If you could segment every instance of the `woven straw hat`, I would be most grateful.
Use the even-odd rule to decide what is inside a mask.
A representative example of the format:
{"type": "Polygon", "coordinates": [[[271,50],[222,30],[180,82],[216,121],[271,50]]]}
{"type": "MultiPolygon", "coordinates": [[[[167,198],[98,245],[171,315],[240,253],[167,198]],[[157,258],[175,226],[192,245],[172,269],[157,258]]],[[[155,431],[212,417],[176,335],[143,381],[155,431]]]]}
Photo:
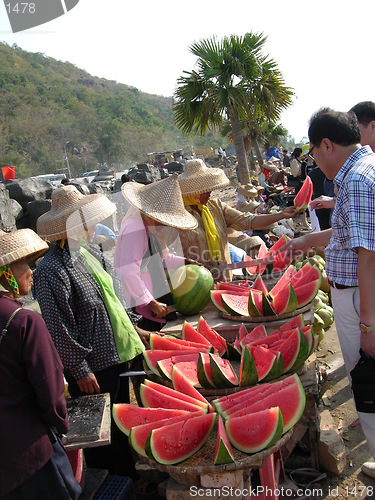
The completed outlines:
{"type": "Polygon", "coordinates": [[[266,161],[268,162],[264,162],[262,168],[263,168],[272,172],[276,171],[277,168],[275,164],[270,160],[266,161]]]}
{"type": "Polygon", "coordinates": [[[9,233],[2,231],[0,233],[0,266],[12,263],[25,258],[29,261],[33,260],[37,258],[48,250],[48,244],[41,239],[32,229],[20,229],[9,233]]]}
{"type": "Polygon", "coordinates": [[[51,241],[56,241],[66,237],[70,237],[79,234],[88,227],[96,224],[102,221],[111,215],[116,212],[116,206],[104,194],[96,194],[84,195],[78,191],[76,187],[72,185],[67,185],[53,190],[51,198],[52,202],[50,211],[40,216],[37,220],[37,232],[41,238],[51,241]]]}
{"type": "Polygon", "coordinates": [[[133,182],[123,184],[121,189],[124,197],[130,204],[152,219],[157,221],[164,225],[182,229],[193,229],[197,226],[197,222],[194,216],[187,211],[184,206],[178,181],[178,174],[176,173],[171,176],[159,181],[146,185],[133,182]]]}
{"type": "Polygon", "coordinates": [[[237,189],[238,194],[242,195],[246,197],[252,198],[256,198],[258,195],[257,189],[251,184],[245,184],[247,185],[242,185],[237,189]]]}
{"type": "Polygon", "coordinates": [[[180,184],[181,191],[183,196],[186,196],[205,193],[228,186],[230,182],[223,171],[218,168],[210,168],[206,166],[203,160],[199,159],[193,159],[186,162],[185,168],[183,173],[179,175],[178,180],[180,184]]]}
{"type": "Polygon", "coordinates": [[[260,194],[264,193],[265,189],[263,186],[256,186],[257,191],[258,195],[262,195],[260,194]]]}
{"type": "Polygon", "coordinates": [[[241,211],[244,212],[252,212],[258,208],[260,204],[261,203],[255,200],[251,200],[250,202],[246,203],[241,206],[241,211]]]}

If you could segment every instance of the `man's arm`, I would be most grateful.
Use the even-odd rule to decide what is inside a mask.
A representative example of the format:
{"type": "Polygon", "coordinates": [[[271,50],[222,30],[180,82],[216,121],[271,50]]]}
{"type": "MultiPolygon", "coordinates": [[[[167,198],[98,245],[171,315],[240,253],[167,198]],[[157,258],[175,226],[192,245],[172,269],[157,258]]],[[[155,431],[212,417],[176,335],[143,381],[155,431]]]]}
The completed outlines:
{"type": "Polygon", "coordinates": [[[332,233],[332,229],[328,229],[323,231],[317,232],[312,232],[305,235],[301,237],[292,239],[285,244],[275,253],[275,255],[284,251],[291,252],[290,257],[298,257],[306,253],[308,249],[314,246],[318,246],[323,247],[327,246],[331,238],[332,233]]]}
{"type": "MultiPolygon", "coordinates": [[[[370,326],[375,325],[375,309],[374,305],[373,292],[375,280],[375,252],[359,246],[358,251],[358,265],[357,270],[360,295],[360,322],[370,326]]],[[[370,357],[375,358],[375,331],[373,332],[365,333],[361,333],[361,348],[370,357]]]]}

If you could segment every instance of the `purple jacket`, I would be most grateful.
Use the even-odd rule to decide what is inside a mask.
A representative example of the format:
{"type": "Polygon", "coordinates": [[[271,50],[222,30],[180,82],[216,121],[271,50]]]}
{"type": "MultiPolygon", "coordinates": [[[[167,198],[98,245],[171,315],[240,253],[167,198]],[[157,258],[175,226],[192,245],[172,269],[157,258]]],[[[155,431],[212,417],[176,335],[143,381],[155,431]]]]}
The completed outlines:
{"type": "MultiPolygon", "coordinates": [[[[11,322],[6,336],[0,345],[0,496],[11,491],[31,477],[46,464],[52,455],[52,447],[47,432],[48,426],[54,426],[59,434],[65,433],[69,430],[64,392],[63,370],[62,365],[43,319],[33,311],[23,309],[18,312],[11,322]]],[[[23,304],[5,296],[0,296],[0,332],[4,328],[13,311],[23,304]]]]}

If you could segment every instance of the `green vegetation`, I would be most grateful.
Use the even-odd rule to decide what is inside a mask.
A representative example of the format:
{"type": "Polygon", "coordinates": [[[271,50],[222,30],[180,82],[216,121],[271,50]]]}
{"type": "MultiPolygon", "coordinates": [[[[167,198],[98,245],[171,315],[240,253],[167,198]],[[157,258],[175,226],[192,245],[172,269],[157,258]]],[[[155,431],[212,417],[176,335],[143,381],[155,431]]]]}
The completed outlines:
{"type": "Polygon", "coordinates": [[[154,151],[171,151],[189,146],[200,147],[225,147],[227,143],[219,134],[210,133],[204,137],[193,137],[181,132],[175,125],[172,109],[172,98],[146,94],[133,87],[93,76],[69,63],[58,61],[41,53],[30,53],[16,46],[10,47],[0,41],[0,165],[16,165],[16,178],[25,178],[34,175],[56,172],[65,167],[65,145],[72,175],[96,169],[103,163],[118,171],[128,168],[136,162],[144,161],[147,153],[154,151]]]}
{"type": "Polygon", "coordinates": [[[262,54],[267,37],[262,34],[248,32],[242,37],[234,35],[226,36],[218,41],[215,36],[195,43],[189,49],[197,58],[197,70],[186,72],[178,79],[178,87],[175,93],[174,112],[177,125],[186,133],[193,131],[204,135],[207,130],[221,128],[229,122],[238,160],[241,183],[247,183],[250,179],[244,137],[256,147],[258,139],[265,135],[269,122],[275,127],[282,111],[292,104],[293,90],[285,84],[281,73],[274,60],[262,54]]]}

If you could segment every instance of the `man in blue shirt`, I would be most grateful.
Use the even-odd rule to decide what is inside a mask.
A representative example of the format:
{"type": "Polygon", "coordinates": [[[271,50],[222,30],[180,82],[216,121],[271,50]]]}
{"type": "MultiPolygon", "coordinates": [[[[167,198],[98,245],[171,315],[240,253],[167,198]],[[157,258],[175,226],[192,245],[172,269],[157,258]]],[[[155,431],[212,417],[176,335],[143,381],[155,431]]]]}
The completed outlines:
{"type": "MultiPolygon", "coordinates": [[[[337,331],[348,377],[360,358],[360,348],[369,358],[375,358],[375,318],[374,295],[375,272],[375,154],[369,146],[360,147],[361,134],[355,113],[336,112],[328,108],[320,109],[311,119],[308,132],[310,143],[310,150],[317,164],[329,179],[333,181],[338,191],[336,204],[332,216],[332,228],[316,233],[310,233],[291,241],[278,251],[289,250],[295,255],[306,251],[313,246],[325,246],[326,264],[326,272],[331,285],[331,293],[337,331]]],[[[375,458],[375,413],[358,412],[360,422],[371,452],[375,458]]],[[[366,462],[362,467],[362,471],[371,477],[375,477],[375,462],[366,462]]]]}

